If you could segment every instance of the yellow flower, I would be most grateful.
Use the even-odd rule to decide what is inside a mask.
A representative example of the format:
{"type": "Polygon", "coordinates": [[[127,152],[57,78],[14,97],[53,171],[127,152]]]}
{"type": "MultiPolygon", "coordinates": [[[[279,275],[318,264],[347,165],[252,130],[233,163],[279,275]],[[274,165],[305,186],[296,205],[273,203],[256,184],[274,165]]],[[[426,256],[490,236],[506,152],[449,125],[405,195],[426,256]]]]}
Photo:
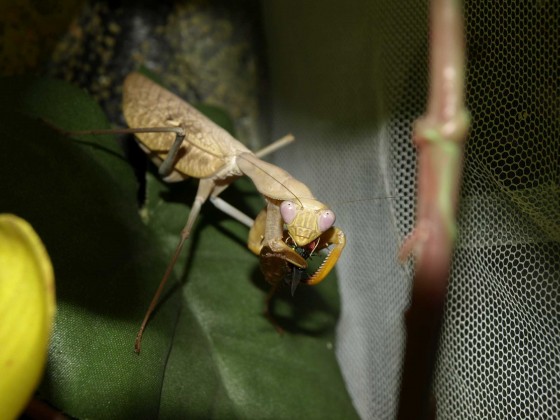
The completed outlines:
{"type": "Polygon", "coordinates": [[[48,345],[53,323],[55,307],[54,275],[49,257],[39,237],[28,223],[19,217],[9,214],[0,214],[0,419],[15,419],[25,407],[38,384],[46,362],[48,345]]]}

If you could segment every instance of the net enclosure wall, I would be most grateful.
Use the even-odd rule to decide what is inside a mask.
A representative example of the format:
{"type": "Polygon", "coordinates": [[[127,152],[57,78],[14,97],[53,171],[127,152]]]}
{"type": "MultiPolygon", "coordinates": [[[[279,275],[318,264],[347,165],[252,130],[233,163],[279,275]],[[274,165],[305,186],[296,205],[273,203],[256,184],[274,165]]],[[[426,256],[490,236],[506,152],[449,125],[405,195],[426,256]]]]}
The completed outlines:
{"type": "MultiPolygon", "coordinates": [[[[560,185],[560,110],[558,69],[560,62],[560,3],[546,0],[523,2],[485,2],[468,0],[464,5],[467,48],[467,105],[472,115],[472,126],[467,145],[459,219],[459,235],[452,268],[434,386],[438,419],[549,418],[560,417],[560,185]]],[[[396,260],[398,247],[414,223],[416,183],[416,153],[411,141],[411,122],[423,113],[427,99],[428,2],[402,1],[295,2],[282,0],[263,3],[272,85],[272,122],[275,137],[290,129],[299,141],[279,155],[278,163],[310,186],[337,213],[337,224],[347,233],[348,243],[338,267],[343,311],[338,328],[337,355],[357,410],[364,419],[386,419],[395,417],[405,339],[403,313],[407,307],[413,272],[411,265],[400,266],[396,260]]]]}

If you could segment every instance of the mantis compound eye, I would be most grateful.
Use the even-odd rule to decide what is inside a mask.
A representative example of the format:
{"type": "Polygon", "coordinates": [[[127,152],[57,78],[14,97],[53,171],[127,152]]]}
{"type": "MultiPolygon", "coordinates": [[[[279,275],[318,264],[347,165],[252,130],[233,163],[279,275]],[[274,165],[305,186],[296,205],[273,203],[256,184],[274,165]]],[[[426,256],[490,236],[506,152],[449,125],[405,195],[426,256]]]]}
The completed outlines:
{"type": "Polygon", "coordinates": [[[294,219],[296,215],[296,206],[293,202],[289,201],[285,201],[281,203],[280,208],[280,212],[283,219],[286,224],[290,224],[294,219]]]}
{"type": "Polygon", "coordinates": [[[329,229],[334,223],[336,218],[334,213],[330,210],[325,210],[327,211],[323,211],[319,217],[318,226],[320,231],[323,232],[329,229]]]}

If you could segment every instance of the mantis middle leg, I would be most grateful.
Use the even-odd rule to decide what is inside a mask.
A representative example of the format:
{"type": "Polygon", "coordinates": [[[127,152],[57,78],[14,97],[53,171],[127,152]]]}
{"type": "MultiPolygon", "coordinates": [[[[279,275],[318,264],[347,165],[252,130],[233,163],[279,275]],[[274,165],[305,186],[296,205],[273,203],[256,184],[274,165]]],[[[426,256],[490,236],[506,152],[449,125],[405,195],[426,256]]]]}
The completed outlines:
{"type": "Polygon", "coordinates": [[[202,206],[207,200],[215,187],[215,183],[209,179],[201,179],[199,183],[198,190],[186,223],[180,234],[180,238],[173,255],[167,267],[164,275],[151,301],[135,340],[135,352],[140,354],[142,337],[148,321],[158,302],[162,292],[172,271],[186,241],[189,237],[195,222],[200,212],[202,206]]]}

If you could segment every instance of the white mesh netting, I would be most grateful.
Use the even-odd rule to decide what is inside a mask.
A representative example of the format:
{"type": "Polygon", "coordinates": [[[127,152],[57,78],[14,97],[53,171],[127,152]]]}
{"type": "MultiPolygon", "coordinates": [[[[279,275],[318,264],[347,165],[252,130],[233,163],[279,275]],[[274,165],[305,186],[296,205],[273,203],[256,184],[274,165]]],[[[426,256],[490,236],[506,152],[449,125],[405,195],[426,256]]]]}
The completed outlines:
{"type": "MultiPolygon", "coordinates": [[[[465,6],[467,50],[467,101],[474,120],[467,147],[457,249],[454,258],[434,386],[438,418],[554,418],[560,416],[560,242],[559,165],[560,161],[559,88],[558,70],[560,62],[559,2],[545,1],[504,3],[467,1],[465,6]]],[[[427,2],[364,1],[305,3],[281,0],[263,3],[273,86],[273,123],[276,136],[292,130],[299,142],[280,154],[279,163],[299,179],[305,179],[314,192],[337,211],[337,224],[347,233],[348,245],[338,266],[343,310],[338,329],[337,354],[352,397],[361,416],[370,420],[395,417],[404,342],[402,315],[408,301],[412,274],[411,267],[398,265],[395,255],[403,238],[413,226],[416,179],[415,152],[411,142],[411,123],[425,109],[427,86],[427,2]],[[391,196],[395,199],[359,200],[391,196]]]]}

